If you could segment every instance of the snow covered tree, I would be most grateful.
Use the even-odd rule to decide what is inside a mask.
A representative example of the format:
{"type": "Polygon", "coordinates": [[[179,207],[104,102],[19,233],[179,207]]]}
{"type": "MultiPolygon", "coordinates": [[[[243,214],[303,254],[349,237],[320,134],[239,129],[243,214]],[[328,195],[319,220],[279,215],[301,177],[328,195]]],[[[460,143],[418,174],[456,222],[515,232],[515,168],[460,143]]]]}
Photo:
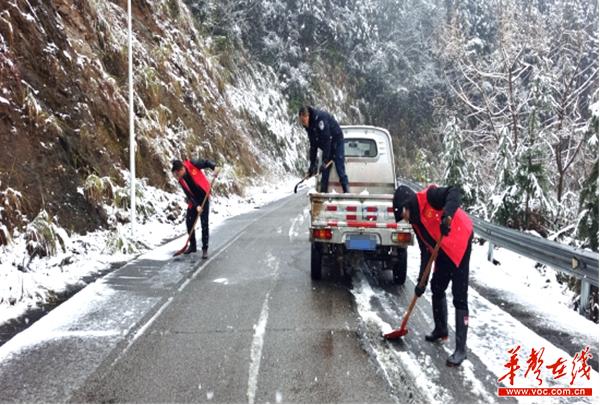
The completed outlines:
{"type": "Polygon", "coordinates": [[[496,220],[518,227],[533,227],[541,231],[563,226],[574,218],[576,207],[571,203],[580,186],[570,171],[585,166],[584,134],[589,116],[588,106],[593,85],[598,79],[598,35],[593,23],[598,17],[594,5],[570,0],[557,0],[542,2],[507,0],[502,5],[476,0],[461,2],[447,1],[447,24],[443,26],[435,50],[440,58],[451,94],[440,107],[450,115],[457,111],[464,119],[464,142],[478,149],[478,153],[471,153],[467,160],[483,159],[481,171],[494,193],[489,205],[496,220]],[[490,162],[504,162],[494,168],[490,162]],[[490,176],[489,169],[501,171],[490,176]]]}
{"type": "Polygon", "coordinates": [[[473,171],[472,163],[467,160],[464,151],[466,145],[463,142],[462,130],[456,117],[451,117],[447,123],[443,131],[443,144],[444,150],[442,154],[441,160],[444,165],[443,176],[443,184],[456,186],[461,189],[463,206],[468,209],[477,202],[478,194],[478,190],[477,173],[473,171]]]}
{"type": "Polygon", "coordinates": [[[499,147],[498,158],[495,168],[498,177],[495,188],[490,200],[492,211],[491,218],[502,225],[513,226],[515,222],[515,214],[518,213],[519,205],[518,195],[515,176],[515,158],[513,151],[512,140],[508,128],[504,128],[501,132],[501,135],[499,147]]]}
{"type": "Polygon", "coordinates": [[[578,231],[579,237],[583,240],[584,246],[598,252],[599,244],[599,213],[600,209],[598,193],[599,163],[597,158],[588,177],[585,181],[580,196],[581,209],[580,218],[578,225],[578,231]]]}
{"type": "Polygon", "coordinates": [[[599,112],[600,103],[596,102],[592,107],[593,113],[588,131],[589,137],[587,144],[590,154],[595,157],[592,168],[583,183],[580,195],[580,211],[578,217],[577,235],[583,242],[583,246],[591,249],[597,252],[599,248],[599,218],[600,210],[598,185],[599,177],[599,169],[598,148],[599,112]]]}

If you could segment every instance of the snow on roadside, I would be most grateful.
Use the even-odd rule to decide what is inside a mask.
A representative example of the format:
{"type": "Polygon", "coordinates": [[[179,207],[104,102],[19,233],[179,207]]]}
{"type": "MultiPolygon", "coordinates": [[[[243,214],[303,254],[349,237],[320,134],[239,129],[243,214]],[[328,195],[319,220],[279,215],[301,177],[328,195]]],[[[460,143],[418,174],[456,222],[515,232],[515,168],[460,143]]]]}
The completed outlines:
{"type": "MultiPolygon", "coordinates": [[[[493,255],[505,265],[495,265],[487,261],[487,247],[474,244],[471,260],[471,272],[470,277],[478,280],[487,280],[489,287],[506,293],[506,301],[519,300],[533,309],[537,314],[538,318],[545,319],[555,327],[564,328],[565,333],[586,335],[593,341],[598,342],[598,325],[584,318],[568,307],[567,303],[571,301],[571,292],[559,286],[557,282],[546,283],[546,274],[537,270],[534,262],[515,253],[504,250],[493,255]]],[[[518,345],[522,346],[519,352],[522,376],[527,368],[526,360],[532,349],[539,350],[544,347],[544,364],[549,365],[560,358],[567,359],[567,370],[571,365],[571,360],[576,353],[567,353],[533,331],[499,307],[489,301],[472,288],[469,288],[469,307],[470,311],[468,343],[468,347],[488,368],[498,379],[504,376],[508,370],[504,366],[510,357],[507,351],[518,345]]],[[[553,379],[550,370],[544,369],[541,374],[544,387],[560,388],[569,387],[570,378],[564,377],[558,380],[553,379]]],[[[419,249],[414,247],[408,249],[409,255],[408,277],[414,280],[418,277],[419,249]]],[[[564,398],[520,397],[519,402],[525,403],[555,402],[572,403],[574,399],[564,398]]],[[[596,387],[600,381],[597,371],[590,370],[591,381],[578,377],[573,386],[596,387]]],[[[526,378],[521,378],[514,387],[536,387],[537,382],[530,375],[526,378]]],[[[454,329],[451,315],[455,311],[449,298],[449,328],[454,329]]],[[[431,304],[431,294],[429,290],[423,297],[431,304]]],[[[590,398],[577,398],[576,402],[591,402],[590,398]]],[[[451,353],[451,347],[446,347],[447,352],[451,353]]]]}
{"type": "MultiPolygon", "coordinates": [[[[527,359],[532,349],[539,350],[544,348],[541,376],[542,383],[541,387],[552,388],[580,387],[587,388],[599,386],[598,372],[590,369],[590,381],[580,375],[570,386],[572,362],[575,353],[568,353],[534,332],[500,307],[492,303],[471,288],[469,293],[470,321],[468,348],[498,380],[509,371],[505,366],[510,358],[509,350],[520,344],[519,363],[521,369],[517,371],[514,387],[539,387],[538,383],[531,373],[525,379],[524,374],[528,367],[527,359]],[[545,368],[560,358],[566,359],[566,376],[555,380],[551,371],[545,368]]],[[[554,281],[551,287],[545,282],[547,275],[539,272],[534,263],[511,252],[503,252],[496,256],[505,266],[495,266],[487,261],[487,248],[474,244],[471,264],[472,278],[489,278],[490,288],[519,292],[524,302],[532,301],[532,309],[556,328],[564,328],[565,333],[583,334],[598,344],[598,325],[582,317],[567,306],[572,296],[554,281]],[[526,287],[519,286],[525,277],[531,283],[526,287]],[[501,273],[498,279],[487,273],[495,271],[501,273]],[[553,323],[556,315],[557,325],[553,323]]],[[[392,350],[387,346],[380,343],[379,331],[387,332],[392,328],[384,319],[406,308],[395,309],[390,307],[397,299],[385,290],[370,286],[364,276],[360,275],[355,278],[353,293],[360,318],[367,330],[366,338],[376,360],[387,376],[408,373],[421,392],[427,395],[426,401],[437,403],[448,403],[454,396],[439,386],[436,367],[428,367],[432,359],[426,354],[392,350]]],[[[500,398],[485,388],[472,361],[468,358],[459,371],[467,387],[484,402],[497,402],[500,398]]],[[[593,398],[543,397],[516,397],[520,403],[598,403],[598,392],[593,398]]],[[[414,281],[418,274],[420,259],[418,247],[410,247],[408,251],[408,277],[414,281]]],[[[426,300],[425,315],[431,320],[431,294],[429,289],[421,300],[426,300]]],[[[454,311],[449,287],[449,328],[454,329],[453,315],[454,311]]],[[[454,350],[454,341],[439,348],[449,354],[454,350]]],[[[511,387],[505,380],[495,385],[511,387]]],[[[509,302],[516,297],[506,296],[509,302]]]]}
{"type": "Polygon", "coordinates": [[[487,260],[488,244],[481,246],[474,243],[471,261],[471,278],[479,285],[498,291],[506,301],[525,306],[535,313],[539,321],[559,328],[567,333],[577,336],[582,335],[597,343],[600,335],[600,326],[576,313],[571,307],[572,302],[577,298],[575,293],[569,289],[566,284],[559,284],[556,280],[556,272],[550,268],[535,268],[536,262],[513,252],[500,248],[494,249],[494,259],[498,261],[501,265],[495,265],[487,260]]]}
{"type": "MultiPolygon", "coordinates": [[[[56,295],[77,286],[85,286],[84,278],[106,271],[112,266],[131,260],[141,254],[140,258],[166,261],[172,257],[172,253],[185,243],[186,232],[183,217],[177,219],[177,223],[162,222],[153,216],[146,223],[137,225],[136,230],[139,252],[126,254],[107,250],[107,245],[110,239],[114,237],[114,232],[100,230],[83,235],[71,235],[69,239],[69,248],[52,257],[36,258],[30,261],[26,248],[25,234],[15,235],[13,243],[7,246],[0,246],[0,325],[8,322],[21,316],[30,310],[42,307],[55,300],[56,295]],[[165,240],[175,239],[165,245],[165,240]]],[[[230,217],[248,212],[293,193],[293,188],[298,179],[294,177],[288,176],[282,179],[259,179],[254,185],[246,187],[244,196],[237,195],[226,198],[217,195],[212,198],[211,203],[210,228],[214,229],[230,217]]],[[[161,193],[160,198],[154,198],[159,210],[171,201],[182,202],[184,198],[182,191],[172,194],[153,189],[154,193],[161,193]]],[[[127,224],[119,227],[119,232],[126,234],[128,230],[127,224]]]]}

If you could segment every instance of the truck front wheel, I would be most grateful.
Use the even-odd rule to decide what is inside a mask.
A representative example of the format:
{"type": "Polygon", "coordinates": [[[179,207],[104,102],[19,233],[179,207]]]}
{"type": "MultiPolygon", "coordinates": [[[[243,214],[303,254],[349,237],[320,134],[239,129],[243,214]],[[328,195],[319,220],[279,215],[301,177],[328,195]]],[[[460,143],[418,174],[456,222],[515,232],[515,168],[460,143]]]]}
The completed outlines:
{"type": "Polygon", "coordinates": [[[320,280],[322,277],[322,248],[321,244],[317,242],[313,242],[311,245],[311,278],[314,280],[320,280]]]}
{"type": "Polygon", "coordinates": [[[407,268],[407,252],[406,248],[397,248],[397,255],[396,260],[392,261],[393,280],[394,284],[402,285],[406,282],[407,268]]]}

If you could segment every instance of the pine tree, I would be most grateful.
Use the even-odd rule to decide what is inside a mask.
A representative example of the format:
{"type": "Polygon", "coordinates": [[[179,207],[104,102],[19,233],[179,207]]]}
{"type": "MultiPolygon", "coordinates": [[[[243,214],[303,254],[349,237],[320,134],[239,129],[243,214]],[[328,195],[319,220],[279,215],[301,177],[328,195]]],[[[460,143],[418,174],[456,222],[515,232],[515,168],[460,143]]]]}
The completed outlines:
{"type": "Polygon", "coordinates": [[[589,175],[583,183],[580,195],[580,210],[578,228],[578,236],[584,243],[583,247],[589,248],[597,252],[599,249],[599,192],[598,188],[599,172],[598,147],[598,116],[593,116],[590,128],[591,137],[588,142],[595,153],[596,159],[591,171],[589,175]]]}
{"type": "Polygon", "coordinates": [[[581,220],[579,221],[578,230],[579,237],[584,241],[583,247],[589,248],[597,252],[599,249],[599,209],[600,211],[598,192],[599,162],[597,158],[589,176],[585,181],[580,196],[581,210],[581,220]]]}
{"type": "Polygon", "coordinates": [[[510,226],[514,226],[518,220],[517,216],[519,208],[519,203],[515,175],[515,157],[512,151],[512,138],[508,127],[504,127],[500,132],[501,135],[497,162],[495,170],[498,174],[494,194],[490,200],[492,215],[492,219],[502,225],[510,226]]]}
{"type": "Polygon", "coordinates": [[[444,149],[441,160],[444,165],[443,178],[443,183],[449,186],[451,185],[457,187],[461,190],[463,207],[468,208],[472,206],[477,200],[477,185],[474,177],[477,174],[468,169],[473,165],[464,155],[464,146],[462,132],[461,128],[455,117],[451,117],[447,123],[444,129],[443,145],[444,149]]]}

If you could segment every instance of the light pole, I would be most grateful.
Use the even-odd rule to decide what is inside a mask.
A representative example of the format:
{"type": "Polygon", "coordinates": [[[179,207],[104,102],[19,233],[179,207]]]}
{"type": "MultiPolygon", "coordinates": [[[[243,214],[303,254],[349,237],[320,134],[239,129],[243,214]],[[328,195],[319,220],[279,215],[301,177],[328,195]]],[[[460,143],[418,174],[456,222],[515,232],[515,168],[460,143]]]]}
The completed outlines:
{"type": "Polygon", "coordinates": [[[129,130],[130,138],[129,142],[130,162],[130,192],[131,226],[130,230],[132,239],[135,237],[136,213],[135,177],[135,147],[134,108],[133,85],[133,74],[132,33],[132,13],[131,0],[128,0],[128,59],[129,109],[129,130]]]}

